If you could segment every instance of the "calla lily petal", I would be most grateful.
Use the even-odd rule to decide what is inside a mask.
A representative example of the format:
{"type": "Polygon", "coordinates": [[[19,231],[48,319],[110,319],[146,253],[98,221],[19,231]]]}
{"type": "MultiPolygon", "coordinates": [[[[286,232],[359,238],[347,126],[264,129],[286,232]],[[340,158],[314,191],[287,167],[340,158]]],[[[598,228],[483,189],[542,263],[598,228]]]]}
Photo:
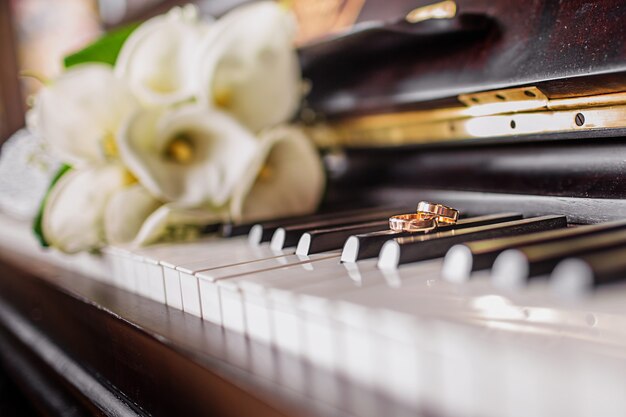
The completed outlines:
{"type": "Polygon", "coordinates": [[[218,222],[224,219],[225,215],[218,211],[210,210],[205,208],[189,209],[179,207],[174,204],[165,204],[149,216],[143,224],[133,243],[134,246],[143,246],[163,241],[176,241],[189,240],[197,237],[201,226],[218,222]]]}
{"type": "Polygon", "coordinates": [[[168,105],[186,100],[194,96],[197,86],[192,74],[198,49],[209,24],[199,20],[194,6],[189,5],[183,8],[174,8],[167,14],[155,17],[145,22],[134,31],[124,44],[116,62],[115,70],[118,77],[127,79],[134,93],[146,104],[168,105]]]}
{"type": "Polygon", "coordinates": [[[324,172],[318,152],[300,129],[293,127],[281,126],[265,132],[261,135],[259,151],[249,170],[233,194],[231,202],[231,215],[234,220],[249,222],[264,219],[306,214],[315,210],[322,196],[325,181],[324,172]]]}
{"type": "Polygon", "coordinates": [[[96,249],[102,246],[105,241],[103,219],[106,205],[112,195],[124,187],[128,180],[127,172],[120,166],[111,164],[71,171],[63,176],[52,189],[49,195],[44,209],[42,225],[45,238],[51,246],[67,253],[74,253],[85,250],[96,249]]]}
{"type": "Polygon", "coordinates": [[[177,202],[180,206],[193,207],[204,205],[222,206],[229,198],[233,189],[240,179],[257,150],[258,144],[254,136],[225,113],[207,109],[198,105],[187,105],[174,110],[144,110],[133,117],[118,136],[118,143],[122,159],[137,178],[156,197],[167,202],[177,202]]]}
{"type": "Polygon", "coordinates": [[[125,244],[133,241],[136,237],[147,218],[156,210],[162,206],[162,202],[154,198],[144,187],[139,184],[135,184],[117,192],[110,199],[106,206],[104,218],[104,227],[106,239],[109,244],[125,244]]]}
{"type": "Polygon", "coordinates": [[[265,1],[240,7],[224,16],[215,24],[207,35],[199,55],[199,79],[200,97],[203,102],[229,112],[254,132],[289,120],[298,108],[302,94],[302,83],[298,59],[293,46],[293,39],[295,31],[295,21],[292,15],[274,2],[265,1]]]}
{"type": "Polygon", "coordinates": [[[36,130],[64,160],[76,166],[87,163],[98,163],[114,157],[115,151],[109,152],[108,145],[114,143],[114,136],[125,118],[137,109],[138,104],[125,82],[115,77],[110,67],[103,64],[83,64],[69,69],[52,83],[42,89],[35,103],[34,112],[29,118],[36,121],[36,130]]]}

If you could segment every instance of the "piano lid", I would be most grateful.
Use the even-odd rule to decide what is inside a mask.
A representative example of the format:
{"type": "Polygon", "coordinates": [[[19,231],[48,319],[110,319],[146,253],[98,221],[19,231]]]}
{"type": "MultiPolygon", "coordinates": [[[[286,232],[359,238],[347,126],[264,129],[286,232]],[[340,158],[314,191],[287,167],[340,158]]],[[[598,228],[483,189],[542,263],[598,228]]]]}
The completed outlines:
{"type": "Polygon", "coordinates": [[[600,129],[623,134],[626,106],[626,25],[626,4],[617,0],[594,2],[575,0],[564,2],[545,1],[523,2],[508,0],[464,0],[439,2],[398,0],[322,1],[295,0],[295,9],[301,23],[300,54],[305,76],[313,84],[303,115],[304,120],[328,121],[312,131],[322,145],[338,144],[357,146],[415,144],[472,139],[519,137],[571,133],[575,136],[600,129]]]}

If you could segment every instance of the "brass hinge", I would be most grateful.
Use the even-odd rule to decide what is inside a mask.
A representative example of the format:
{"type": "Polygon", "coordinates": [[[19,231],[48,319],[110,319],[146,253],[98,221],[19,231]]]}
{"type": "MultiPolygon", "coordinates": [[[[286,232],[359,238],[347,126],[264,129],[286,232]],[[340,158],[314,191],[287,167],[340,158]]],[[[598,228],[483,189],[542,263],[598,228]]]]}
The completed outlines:
{"type": "Polygon", "coordinates": [[[468,113],[474,116],[490,114],[507,113],[547,109],[549,100],[547,96],[537,87],[532,86],[526,87],[498,90],[459,95],[458,100],[466,106],[474,109],[468,113]]]}
{"type": "Polygon", "coordinates": [[[318,146],[387,146],[458,141],[473,139],[519,136],[538,137],[535,135],[597,129],[626,128],[626,92],[580,97],[550,99],[538,87],[531,86],[458,95],[459,105],[446,108],[379,114],[344,118],[328,124],[319,124],[309,129],[318,146]]]}

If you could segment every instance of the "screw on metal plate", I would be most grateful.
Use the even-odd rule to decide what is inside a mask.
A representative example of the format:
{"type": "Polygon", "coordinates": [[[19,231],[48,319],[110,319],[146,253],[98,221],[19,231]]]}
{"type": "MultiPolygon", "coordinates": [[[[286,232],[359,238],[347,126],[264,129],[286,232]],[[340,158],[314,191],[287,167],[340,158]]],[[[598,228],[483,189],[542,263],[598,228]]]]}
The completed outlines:
{"type": "Polygon", "coordinates": [[[575,116],[575,122],[577,126],[583,126],[585,122],[585,118],[583,114],[581,113],[577,113],[575,116]]]}

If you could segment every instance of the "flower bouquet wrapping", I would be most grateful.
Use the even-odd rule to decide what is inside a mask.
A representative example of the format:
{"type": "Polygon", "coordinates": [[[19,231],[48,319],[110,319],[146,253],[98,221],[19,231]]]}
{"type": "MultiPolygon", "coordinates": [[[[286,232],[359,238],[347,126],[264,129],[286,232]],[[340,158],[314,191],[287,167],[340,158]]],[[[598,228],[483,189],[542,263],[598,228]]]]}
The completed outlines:
{"type": "Polygon", "coordinates": [[[63,162],[43,200],[34,228],[42,243],[68,253],[97,249],[107,244],[145,245],[156,242],[186,239],[197,235],[204,225],[226,221],[243,222],[308,213],[316,209],[324,189],[324,172],[317,150],[293,120],[301,104],[304,89],[294,45],[295,20],[288,10],[270,1],[241,6],[217,20],[201,17],[194,6],[179,7],[136,26],[108,35],[65,60],[66,69],[58,78],[45,82],[28,114],[29,129],[42,139],[49,150],[63,162]]]}

